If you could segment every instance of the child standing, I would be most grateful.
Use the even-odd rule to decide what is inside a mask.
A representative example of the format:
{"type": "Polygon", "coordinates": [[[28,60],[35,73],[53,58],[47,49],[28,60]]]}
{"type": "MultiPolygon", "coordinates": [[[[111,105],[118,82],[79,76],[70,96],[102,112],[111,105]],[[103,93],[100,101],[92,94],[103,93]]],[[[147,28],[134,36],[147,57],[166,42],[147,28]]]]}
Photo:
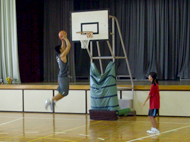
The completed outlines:
{"type": "Polygon", "coordinates": [[[159,93],[158,80],[156,79],[157,75],[155,72],[150,72],[148,78],[150,82],[152,82],[151,88],[149,94],[147,98],[143,104],[142,106],[142,108],[149,99],[149,106],[150,104],[148,116],[152,125],[152,126],[151,130],[148,130],[147,133],[151,133],[151,134],[155,133],[159,133],[158,127],[157,123],[155,119],[157,113],[158,113],[160,106],[160,97],[159,93]]]}

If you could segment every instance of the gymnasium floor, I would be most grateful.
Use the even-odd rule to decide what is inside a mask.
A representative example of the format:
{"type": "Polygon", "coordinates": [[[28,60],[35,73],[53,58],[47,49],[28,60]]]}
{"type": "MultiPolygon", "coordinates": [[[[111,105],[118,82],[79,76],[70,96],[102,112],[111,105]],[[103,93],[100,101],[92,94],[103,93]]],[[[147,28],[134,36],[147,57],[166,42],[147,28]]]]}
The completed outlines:
{"type": "Polygon", "coordinates": [[[190,142],[190,118],[186,117],[158,117],[157,120],[159,123],[160,135],[147,135],[146,130],[150,129],[151,125],[147,116],[135,116],[119,117],[119,119],[115,121],[95,121],[89,119],[89,115],[83,114],[63,114],[41,113],[32,113],[10,112],[0,112],[0,142],[58,142],[122,142],[132,142],[136,141],[149,142],[190,142]]]}

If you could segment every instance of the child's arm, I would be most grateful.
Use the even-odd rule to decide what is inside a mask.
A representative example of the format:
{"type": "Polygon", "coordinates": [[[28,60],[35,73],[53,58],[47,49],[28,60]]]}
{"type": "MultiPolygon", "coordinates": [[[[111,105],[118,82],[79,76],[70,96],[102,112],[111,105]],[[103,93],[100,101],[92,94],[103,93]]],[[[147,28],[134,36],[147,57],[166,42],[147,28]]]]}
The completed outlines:
{"type": "Polygon", "coordinates": [[[142,105],[142,108],[144,106],[151,96],[152,95],[148,95],[145,101],[142,105]]]}
{"type": "Polygon", "coordinates": [[[154,85],[151,85],[151,88],[149,94],[146,99],[142,106],[143,107],[149,99],[154,93],[154,85]]]}

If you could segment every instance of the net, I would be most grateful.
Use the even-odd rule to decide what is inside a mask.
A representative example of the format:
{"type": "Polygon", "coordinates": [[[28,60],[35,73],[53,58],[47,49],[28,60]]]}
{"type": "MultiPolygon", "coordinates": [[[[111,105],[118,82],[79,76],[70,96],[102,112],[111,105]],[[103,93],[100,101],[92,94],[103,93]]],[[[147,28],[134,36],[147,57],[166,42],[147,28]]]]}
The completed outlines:
{"type": "Polygon", "coordinates": [[[75,32],[77,33],[81,43],[81,48],[83,49],[87,49],[89,44],[90,39],[94,38],[93,37],[93,32],[91,31],[83,31],[81,32],[75,32]]]}

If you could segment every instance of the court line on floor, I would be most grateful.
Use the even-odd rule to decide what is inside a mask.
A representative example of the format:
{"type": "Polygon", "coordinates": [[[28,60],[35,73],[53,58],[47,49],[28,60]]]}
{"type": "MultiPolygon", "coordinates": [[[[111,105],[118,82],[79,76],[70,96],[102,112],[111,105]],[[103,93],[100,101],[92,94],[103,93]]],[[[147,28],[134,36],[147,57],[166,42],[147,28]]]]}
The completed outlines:
{"type": "Polygon", "coordinates": [[[79,134],[81,136],[89,136],[91,135],[79,134]]]}
{"type": "Polygon", "coordinates": [[[23,132],[26,134],[31,134],[38,133],[40,132],[23,132]]]}
{"type": "MultiPolygon", "coordinates": [[[[67,118],[69,119],[63,118],[51,118],[43,117],[45,118],[39,117],[23,117],[21,118],[25,118],[34,119],[32,118],[37,119],[51,119],[49,120],[53,119],[57,120],[55,119],[66,120],[85,120],[81,118],[82,119],[71,119],[67,118]]],[[[127,121],[129,120],[123,121],[124,120],[120,121],[117,122],[134,122],[147,123],[151,123],[148,121],[127,121]]],[[[183,123],[169,122],[157,122],[160,123],[169,123],[182,124],[190,124],[190,122],[188,123],[183,123]]],[[[1,117],[14,118],[20,118],[20,117],[16,117],[4,116],[0,116],[1,119],[1,117]]]]}
{"type": "Polygon", "coordinates": [[[49,139],[58,140],[62,141],[73,142],[77,142],[77,141],[65,139],[57,138],[46,138],[49,139]]]}
{"type": "MultiPolygon", "coordinates": [[[[55,119],[56,121],[56,119],[60,120],[58,119],[63,120],[75,120],[73,121],[78,120],[85,120],[83,119],[72,119],[58,118],[46,118],[38,117],[40,118],[36,117],[21,117],[25,119],[27,118],[32,119],[49,119],[50,120],[55,119]]],[[[151,123],[148,121],[118,121],[118,123],[123,122],[133,122],[146,123],[151,123]]],[[[162,123],[171,123],[174,124],[172,123],[179,124],[190,124],[190,122],[188,123],[183,123],[169,122],[157,122],[161,124],[162,123]]],[[[17,117],[4,116],[0,116],[1,119],[1,117],[14,118],[19,118],[17,117]]]]}
{"type": "Polygon", "coordinates": [[[5,135],[10,133],[0,133],[0,135],[5,135]]]}
{"type": "MultiPolygon", "coordinates": [[[[31,117],[21,117],[24,119],[28,118],[31,119],[49,119],[50,120],[54,119],[57,120],[55,119],[60,120],[58,119],[63,120],[75,120],[73,121],[80,120],[85,120],[83,119],[71,119],[57,118],[45,118],[31,117]]],[[[146,123],[151,123],[148,121],[118,121],[118,123],[123,122],[133,122],[146,123]]],[[[180,124],[178,125],[183,124],[190,124],[190,122],[188,123],[183,123],[169,122],[157,122],[160,124],[164,123],[171,124],[175,123],[176,124],[180,124]]],[[[0,116],[0,119],[2,117],[11,118],[15,118],[22,119],[17,117],[4,116],[0,116]]]]}
{"type": "Polygon", "coordinates": [[[67,134],[68,133],[60,132],[52,132],[56,134],[61,134],[59,133],[63,134],[67,134]]]}
{"type": "MultiPolygon", "coordinates": [[[[159,133],[159,135],[161,134],[168,133],[174,131],[175,131],[186,128],[190,127],[190,125],[182,127],[181,127],[174,129],[163,132],[159,133]]],[[[152,135],[147,136],[143,137],[142,137],[135,139],[127,141],[125,142],[131,142],[139,140],[143,140],[143,139],[147,138],[158,135],[158,134],[154,134],[152,135]]]]}
{"type": "Polygon", "coordinates": [[[0,116],[0,118],[5,118],[3,117],[10,118],[19,118],[21,117],[12,116],[14,117],[8,116],[0,116]]]}
{"type": "Polygon", "coordinates": [[[165,137],[169,135],[174,132],[176,131],[171,131],[173,132],[170,132],[156,140],[153,142],[156,142],[165,137]]]}
{"type": "MultiPolygon", "coordinates": [[[[85,120],[83,118],[79,119],[71,119],[67,118],[69,119],[61,118],[51,118],[43,117],[45,118],[39,117],[23,117],[23,118],[36,119],[55,119],[68,120],[85,120]]],[[[19,118],[21,117],[16,117],[4,116],[0,116],[1,119],[1,117],[12,118],[19,118]]],[[[53,117],[53,116],[52,115],[52,117],[53,117]]]]}
{"type": "Polygon", "coordinates": [[[21,119],[23,119],[23,117],[17,119],[4,123],[0,124],[0,126],[4,125],[17,121],[21,119]]]}
{"type": "Polygon", "coordinates": [[[99,137],[97,138],[103,141],[106,139],[104,139],[99,137]]]}
{"type": "MultiPolygon", "coordinates": [[[[29,142],[37,141],[41,139],[47,138],[58,134],[65,133],[69,131],[70,131],[83,127],[87,126],[86,125],[82,125],[82,126],[77,127],[66,130],[59,133],[54,134],[56,133],[43,137],[42,137],[28,141],[29,142]]],[[[97,122],[96,122],[90,125],[93,125],[101,122],[103,121],[99,121],[97,122]]]]}
{"type": "MultiPolygon", "coordinates": [[[[118,121],[118,123],[123,122],[133,122],[146,123],[151,123],[148,121],[118,121]]],[[[190,122],[188,123],[182,123],[170,122],[157,122],[161,124],[162,123],[166,123],[179,124],[190,124],[190,122]]]]}

